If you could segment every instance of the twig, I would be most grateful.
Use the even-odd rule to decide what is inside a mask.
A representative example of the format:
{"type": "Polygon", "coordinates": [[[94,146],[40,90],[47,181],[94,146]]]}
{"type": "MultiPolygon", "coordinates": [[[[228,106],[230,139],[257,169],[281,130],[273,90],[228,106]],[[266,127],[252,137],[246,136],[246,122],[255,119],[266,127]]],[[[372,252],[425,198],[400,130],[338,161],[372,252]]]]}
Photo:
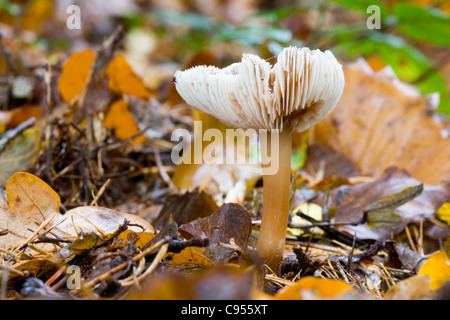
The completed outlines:
{"type": "Polygon", "coordinates": [[[6,131],[3,135],[0,140],[0,152],[2,152],[6,147],[8,143],[27,129],[32,126],[36,123],[36,119],[33,117],[21,123],[20,125],[13,129],[6,131]]]}
{"type": "MultiPolygon", "coordinates": [[[[90,281],[83,286],[82,287],[83,290],[88,290],[92,288],[98,284],[104,281],[116,273],[124,269],[129,265],[129,261],[126,261],[118,266],[90,281]]],[[[132,258],[132,262],[136,262],[146,256],[150,254],[155,250],[159,248],[170,241],[170,237],[167,237],[157,242],[153,245],[132,258]]]]}
{"type": "Polygon", "coordinates": [[[110,183],[111,181],[111,179],[108,179],[102,186],[97,194],[90,204],[90,206],[98,205],[97,204],[97,203],[100,198],[110,183]]]}

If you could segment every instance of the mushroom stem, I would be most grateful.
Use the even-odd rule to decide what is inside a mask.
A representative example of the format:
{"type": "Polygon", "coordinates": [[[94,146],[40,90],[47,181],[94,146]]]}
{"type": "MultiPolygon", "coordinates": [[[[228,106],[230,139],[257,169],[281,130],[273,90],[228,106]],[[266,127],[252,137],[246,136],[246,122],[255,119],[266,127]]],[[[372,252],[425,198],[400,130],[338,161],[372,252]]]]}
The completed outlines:
{"type": "Polygon", "coordinates": [[[264,258],[268,266],[274,271],[278,273],[279,265],[281,261],[285,245],[285,240],[289,214],[290,192],[291,166],[292,138],[292,131],[288,130],[283,130],[279,135],[279,142],[278,146],[279,150],[274,150],[271,145],[272,142],[271,135],[276,133],[270,133],[267,141],[267,145],[261,145],[261,150],[262,154],[270,155],[273,160],[273,152],[278,152],[279,156],[278,171],[273,175],[263,175],[263,210],[260,231],[257,243],[257,250],[260,256],[264,258]]]}

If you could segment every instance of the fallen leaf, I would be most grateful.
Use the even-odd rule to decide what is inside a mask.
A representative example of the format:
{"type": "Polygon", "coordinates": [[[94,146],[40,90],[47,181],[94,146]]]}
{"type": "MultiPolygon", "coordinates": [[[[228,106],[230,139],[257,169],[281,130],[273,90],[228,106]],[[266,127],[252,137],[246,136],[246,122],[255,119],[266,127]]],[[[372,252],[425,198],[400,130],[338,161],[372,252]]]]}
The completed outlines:
{"type": "Polygon", "coordinates": [[[418,272],[419,275],[426,275],[431,279],[431,283],[430,287],[434,290],[441,288],[450,278],[450,260],[445,251],[446,250],[442,250],[430,257],[426,263],[422,266],[418,272]]]}
{"type": "Polygon", "coordinates": [[[252,296],[253,272],[244,272],[240,269],[219,267],[212,269],[208,269],[194,274],[182,273],[163,274],[157,277],[151,278],[142,285],[142,289],[131,292],[126,298],[130,300],[232,300],[250,300],[252,296]]]}
{"type": "Polygon", "coordinates": [[[31,168],[36,164],[41,146],[41,130],[37,128],[31,128],[33,129],[28,129],[18,136],[14,138],[0,154],[0,185],[5,186],[9,178],[14,174],[31,168]]]}
{"type": "Polygon", "coordinates": [[[343,281],[339,280],[317,278],[312,276],[308,276],[300,279],[293,285],[283,289],[275,295],[274,300],[303,300],[334,299],[342,299],[354,292],[353,286],[343,281]]]}
{"type": "Polygon", "coordinates": [[[357,177],[361,175],[358,169],[352,161],[346,156],[328,147],[321,144],[308,145],[307,159],[303,170],[314,176],[323,168],[323,177],[337,176],[346,178],[353,177],[357,177]]]}
{"type": "Polygon", "coordinates": [[[63,66],[58,84],[58,88],[63,100],[70,104],[82,92],[91,69],[96,57],[95,53],[92,50],[88,49],[83,51],[72,54],[70,58],[65,63],[63,66]]]}
{"type": "Polygon", "coordinates": [[[38,120],[41,114],[41,107],[37,106],[29,105],[23,107],[17,108],[11,111],[11,117],[6,127],[8,129],[14,128],[25,121],[33,117],[37,120],[38,120]]]}
{"type": "Polygon", "coordinates": [[[389,289],[384,297],[384,300],[409,300],[430,299],[431,295],[430,285],[431,281],[429,277],[425,275],[416,275],[407,279],[397,282],[393,287],[389,289]]]}
{"type": "Polygon", "coordinates": [[[117,93],[133,95],[140,98],[147,99],[151,96],[149,92],[145,87],[142,81],[135,73],[122,55],[119,54],[115,56],[113,60],[109,64],[106,73],[109,79],[108,81],[108,85],[111,90],[117,93]]]}
{"type": "MultiPolygon", "coordinates": [[[[407,188],[416,186],[421,183],[413,178],[406,172],[397,168],[389,168],[380,178],[373,182],[366,182],[357,184],[352,186],[344,185],[331,191],[330,193],[331,203],[330,207],[336,207],[336,212],[334,222],[339,223],[345,222],[358,223],[363,218],[365,209],[370,205],[384,198],[401,192],[407,188]]],[[[354,226],[349,225],[336,227],[341,231],[345,231],[352,235],[356,232],[358,238],[365,239],[385,240],[391,238],[391,232],[397,233],[403,230],[404,226],[410,223],[419,222],[423,219],[433,216],[437,209],[447,200],[450,195],[450,184],[444,184],[442,185],[424,185],[422,194],[410,201],[396,208],[393,212],[401,217],[403,221],[400,227],[394,228],[380,228],[374,229],[369,227],[367,223],[354,226]]],[[[320,205],[324,202],[321,196],[313,201],[320,205]]]]}
{"type": "Polygon", "coordinates": [[[211,215],[207,217],[198,219],[186,224],[180,225],[179,230],[182,236],[187,239],[196,238],[208,238],[211,244],[221,242],[229,245],[232,238],[234,243],[243,249],[246,249],[249,236],[251,232],[251,219],[250,215],[245,208],[238,204],[231,203],[223,205],[219,208],[211,215]]]}
{"type": "MultiPolygon", "coordinates": [[[[121,99],[112,104],[105,118],[104,123],[105,128],[109,129],[113,129],[116,136],[121,140],[126,140],[136,135],[141,131],[138,126],[133,116],[130,112],[126,103],[123,99],[121,99]]],[[[130,145],[136,145],[145,141],[146,141],[146,137],[142,135],[131,141],[130,140],[130,145]]]]}
{"type": "Polygon", "coordinates": [[[441,136],[440,132],[444,127],[445,123],[436,123],[433,118],[428,115],[427,109],[428,99],[419,95],[417,88],[402,83],[384,69],[375,74],[365,62],[360,62],[344,66],[346,83],[343,94],[334,111],[330,116],[316,125],[313,131],[313,139],[315,143],[321,143],[349,157],[365,175],[380,176],[387,167],[394,166],[405,169],[415,178],[422,182],[431,184],[450,179],[450,146],[449,139],[441,136]]]}
{"type": "Polygon", "coordinates": [[[199,192],[196,190],[192,192],[187,192],[181,195],[172,195],[168,196],[164,203],[164,205],[156,219],[151,223],[158,229],[167,225],[171,220],[175,221],[178,225],[186,224],[196,219],[206,217],[214,213],[218,207],[216,203],[212,200],[210,196],[204,192],[199,192]]]}
{"type": "Polygon", "coordinates": [[[202,266],[206,266],[211,265],[211,260],[207,258],[201,249],[197,247],[187,247],[180,252],[175,254],[169,254],[173,256],[172,257],[169,263],[169,265],[180,267],[179,266],[189,267],[202,266]]]}
{"type": "Polygon", "coordinates": [[[23,172],[19,172],[12,176],[8,181],[6,185],[6,195],[8,199],[8,205],[2,203],[0,207],[0,228],[9,232],[0,237],[0,248],[9,248],[18,245],[26,240],[33,233],[27,229],[36,230],[41,223],[55,213],[55,217],[48,227],[53,226],[59,215],[60,199],[57,193],[42,180],[31,174],[23,172]]]}
{"type": "Polygon", "coordinates": [[[450,225],[450,202],[446,202],[440,207],[436,213],[436,217],[444,221],[449,225],[450,225]]]}
{"type": "Polygon", "coordinates": [[[64,239],[78,239],[78,234],[82,231],[87,233],[92,232],[100,235],[102,237],[112,234],[123,224],[125,220],[128,220],[131,224],[128,229],[135,232],[145,232],[154,233],[154,229],[149,223],[135,215],[123,213],[110,209],[94,206],[83,206],[69,210],[59,219],[57,228],[54,230],[58,235],[64,239]]]}

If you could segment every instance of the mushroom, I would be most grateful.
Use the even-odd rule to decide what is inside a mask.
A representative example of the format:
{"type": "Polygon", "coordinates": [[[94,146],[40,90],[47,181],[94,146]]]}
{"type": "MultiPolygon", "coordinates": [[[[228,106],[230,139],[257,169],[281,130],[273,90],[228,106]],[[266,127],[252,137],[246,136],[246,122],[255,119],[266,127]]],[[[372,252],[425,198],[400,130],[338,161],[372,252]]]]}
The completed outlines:
{"type": "Polygon", "coordinates": [[[335,106],[343,92],[344,78],[342,67],[330,51],[311,50],[307,48],[288,47],[282,50],[278,57],[277,62],[273,67],[266,61],[253,54],[244,54],[240,63],[235,63],[222,69],[211,66],[199,66],[183,71],[177,71],[174,78],[177,91],[187,103],[215,117],[229,126],[244,129],[267,130],[269,137],[266,144],[261,143],[261,154],[272,154],[269,152],[278,152],[278,171],[274,174],[263,174],[263,210],[260,231],[257,244],[257,251],[273,270],[277,270],[283,254],[289,214],[289,205],[291,165],[292,133],[305,131],[327,116],[335,106]],[[278,136],[277,145],[273,145],[271,134],[278,136]]]}

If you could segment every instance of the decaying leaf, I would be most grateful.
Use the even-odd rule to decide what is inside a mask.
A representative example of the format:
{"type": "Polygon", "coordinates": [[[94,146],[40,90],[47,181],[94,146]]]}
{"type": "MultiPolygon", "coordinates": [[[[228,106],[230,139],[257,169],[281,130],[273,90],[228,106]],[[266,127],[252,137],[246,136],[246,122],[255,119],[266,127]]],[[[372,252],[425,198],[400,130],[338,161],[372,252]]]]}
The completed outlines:
{"type": "Polygon", "coordinates": [[[187,239],[196,238],[208,238],[211,244],[219,242],[229,244],[231,239],[232,241],[241,248],[246,249],[248,239],[251,232],[251,219],[250,215],[245,208],[237,204],[232,203],[228,204],[225,204],[216,210],[215,213],[207,217],[198,219],[186,224],[180,226],[179,229],[180,233],[187,239]]]}
{"type": "Polygon", "coordinates": [[[207,193],[195,190],[192,192],[187,192],[181,195],[170,195],[166,200],[163,207],[158,216],[152,223],[157,229],[164,227],[168,222],[173,220],[179,225],[188,223],[196,219],[206,217],[214,213],[218,206],[207,193]]]}
{"type": "MultiPolygon", "coordinates": [[[[382,203],[397,199],[388,197],[399,193],[408,188],[420,185],[420,182],[413,178],[405,171],[394,168],[388,168],[380,178],[373,182],[369,182],[361,183],[351,186],[344,185],[331,191],[330,195],[332,200],[330,207],[336,207],[335,222],[359,223],[364,216],[364,212],[369,205],[378,205],[380,200],[386,198],[382,203]]],[[[441,185],[424,185],[422,193],[412,200],[396,208],[392,212],[402,218],[402,224],[396,228],[380,228],[374,229],[369,227],[367,223],[356,226],[342,226],[338,227],[340,230],[349,232],[351,234],[357,233],[357,238],[383,240],[390,238],[392,231],[397,232],[403,229],[406,224],[417,222],[425,218],[433,216],[437,209],[447,200],[450,195],[450,184],[443,184],[441,185]]],[[[324,202],[321,197],[314,201],[320,205],[324,202]]],[[[392,223],[397,220],[395,216],[391,216],[392,223]]],[[[387,208],[392,209],[388,206],[384,206],[387,208]]]]}

